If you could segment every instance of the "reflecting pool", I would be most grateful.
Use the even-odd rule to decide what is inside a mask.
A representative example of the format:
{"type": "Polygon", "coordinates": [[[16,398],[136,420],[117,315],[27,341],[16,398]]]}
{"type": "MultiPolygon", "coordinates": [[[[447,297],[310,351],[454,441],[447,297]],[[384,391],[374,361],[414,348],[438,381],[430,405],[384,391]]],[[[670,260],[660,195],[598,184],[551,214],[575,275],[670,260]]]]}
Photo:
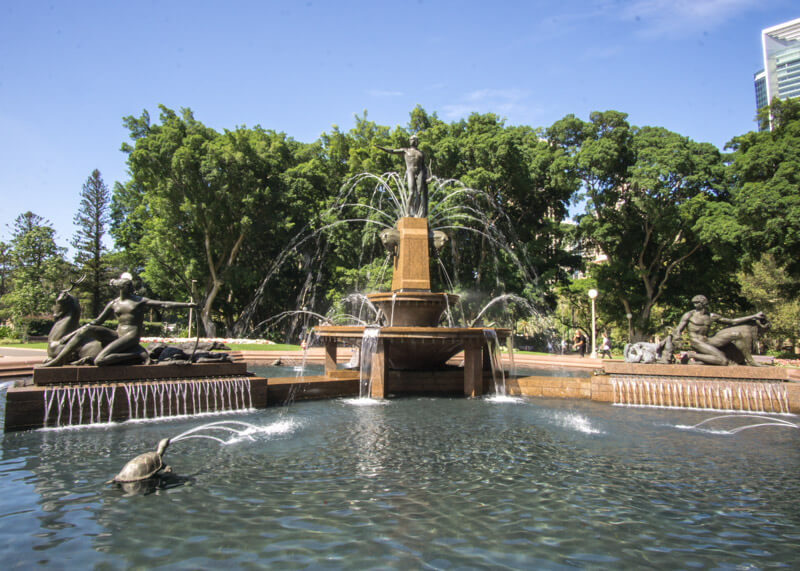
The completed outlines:
{"type": "Polygon", "coordinates": [[[561,400],[409,398],[386,401],[381,406],[354,406],[346,400],[307,402],[245,414],[6,434],[0,449],[0,553],[5,567],[41,565],[109,568],[162,566],[192,568],[269,566],[275,568],[499,568],[639,567],[680,568],[795,566],[800,548],[800,429],[768,426],[725,435],[721,430],[751,422],[747,419],[724,419],[703,425],[710,430],[686,429],[715,413],[617,407],[584,401],[561,400]],[[176,442],[164,456],[176,473],[151,493],[129,493],[105,484],[131,457],[155,447],[158,440],[225,417],[258,425],[263,430],[229,445],[198,439],[176,442]]]}

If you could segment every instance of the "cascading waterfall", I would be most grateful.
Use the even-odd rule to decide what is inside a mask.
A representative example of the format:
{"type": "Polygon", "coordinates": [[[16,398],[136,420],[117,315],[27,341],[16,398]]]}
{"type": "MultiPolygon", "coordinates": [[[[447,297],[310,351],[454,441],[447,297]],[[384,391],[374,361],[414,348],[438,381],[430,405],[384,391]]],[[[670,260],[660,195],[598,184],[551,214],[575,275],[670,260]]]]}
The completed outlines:
{"type": "Polygon", "coordinates": [[[359,393],[360,398],[370,398],[371,394],[371,379],[372,359],[377,350],[377,346],[378,336],[380,331],[380,327],[365,327],[359,352],[360,356],[359,393]]]}
{"type": "Polygon", "coordinates": [[[47,387],[43,390],[44,406],[44,428],[50,428],[86,424],[110,423],[113,419],[116,390],[124,390],[127,402],[127,419],[137,420],[249,410],[253,408],[250,379],[246,377],[226,378],[202,379],[81,386],[47,387]]]}
{"type": "Polygon", "coordinates": [[[495,394],[501,396],[506,396],[506,392],[505,373],[503,369],[502,364],[497,333],[494,329],[484,329],[483,332],[489,353],[492,372],[495,389],[495,394]]]}
{"type": "Polygon", "coordinates": [[[680,379],[656,377],[611,376],[611,380],[614,404],[636,406],[650,406],[672,408],[686,408],[771,413],[789,413],[788,393],[785,384],[780,382],[713,380],[680,379]]]}
{"type": "Polygon", "coordinates": [[[52,416],[55,415],[55,427],[75,424],[83,424],[83,410],[88,407],[88,424],[111,422],[115,397],[115,387],[108,385],[100,386],[76,387],[46,387],[43,393],[44,403],[44,416],[43,427],[48,427],[52,416]],[[77,414],[77,419],[72,415],[77,414]],[[88,396],[88,404],[86,402],[88,396]]]}

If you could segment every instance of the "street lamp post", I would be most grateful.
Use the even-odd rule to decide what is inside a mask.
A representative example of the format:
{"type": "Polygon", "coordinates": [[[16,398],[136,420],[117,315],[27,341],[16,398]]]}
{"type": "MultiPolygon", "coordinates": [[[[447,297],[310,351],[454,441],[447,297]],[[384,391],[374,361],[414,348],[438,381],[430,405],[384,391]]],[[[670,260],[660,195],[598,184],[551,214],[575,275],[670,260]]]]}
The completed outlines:
{"type": "Polygon", "coordinates": [[[628,342],[632,344],[632,321],[631,321],[633,316],[631,313],[627,313],[626,316],[628,323],[628,342]]]}
{"type": "MultiPolygon", "coordinates": [[[[192,337],[193,312],[193,309],[191,306],[189,309],[188,336],[188,339],[192,337]]],[[[194,293],[195,285],[197,281],[193,279],[191,282],[191,289],[190,302],[194,304],[194,293]]]]}
{"type": "Polygon", "coordinates": [[[596,347],[596,322],[595,301],[598,295],[598,291],[593,288],[587,292],[592,304],[592,347],[591,358],[597,358],[596,347]]]}

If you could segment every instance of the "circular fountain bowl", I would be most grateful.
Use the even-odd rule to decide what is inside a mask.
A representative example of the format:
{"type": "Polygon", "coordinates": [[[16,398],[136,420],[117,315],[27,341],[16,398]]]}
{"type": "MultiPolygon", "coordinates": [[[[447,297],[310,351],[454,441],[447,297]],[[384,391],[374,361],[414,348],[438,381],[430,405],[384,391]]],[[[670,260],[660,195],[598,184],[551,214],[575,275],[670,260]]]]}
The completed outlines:
{"type": "MultiPolygon", "coordinates": [[[[484,345],[487,330],[479,328],[463,328],[396,326],[394,327],[381,327],[378,331],[378,338],[386,342],[386,360],[390,369],[401,370],[435,370],[444,367],[449,359],[465,348],[465,344],[484,345]]],[[[365,328],[361,326],[316,326],[315,331],[324,341],[333,340],[347,344],[361,346],[365,328]]],[[[500,340],[506,339],[512,332],[507,329],[492,329],[500,340]]]]}
{"type": "Polygon", "coordinates": [[[384,324],[388,326],[401,327],[437,327],[442,315],[447,308],[455,304],[460,297],[454,294],[425,292],[388,292],[371,294],[366,297],[377,307],[384,317],[384,324]]]}

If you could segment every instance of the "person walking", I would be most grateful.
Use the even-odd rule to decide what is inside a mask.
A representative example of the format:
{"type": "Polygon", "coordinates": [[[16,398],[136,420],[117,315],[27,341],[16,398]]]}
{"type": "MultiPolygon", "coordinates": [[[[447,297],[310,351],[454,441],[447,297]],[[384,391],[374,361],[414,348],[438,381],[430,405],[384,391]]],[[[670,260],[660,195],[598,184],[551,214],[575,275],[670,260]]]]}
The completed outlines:
{"type": "Polygon", "coordinates": [[[602,336],[602,341],[600,354],[601,358],[607,357],[608,359],[612,358],[611,352],[611,348],[610,339],[607,332],[602,336]]]}
{"type": "Polygon", "coordinates": [[[579,328],[576,332],[573,340],[575,351],[579,353],[579,354],[582,359],[585,355],[587,344],[587,338],[579,328]]]}

